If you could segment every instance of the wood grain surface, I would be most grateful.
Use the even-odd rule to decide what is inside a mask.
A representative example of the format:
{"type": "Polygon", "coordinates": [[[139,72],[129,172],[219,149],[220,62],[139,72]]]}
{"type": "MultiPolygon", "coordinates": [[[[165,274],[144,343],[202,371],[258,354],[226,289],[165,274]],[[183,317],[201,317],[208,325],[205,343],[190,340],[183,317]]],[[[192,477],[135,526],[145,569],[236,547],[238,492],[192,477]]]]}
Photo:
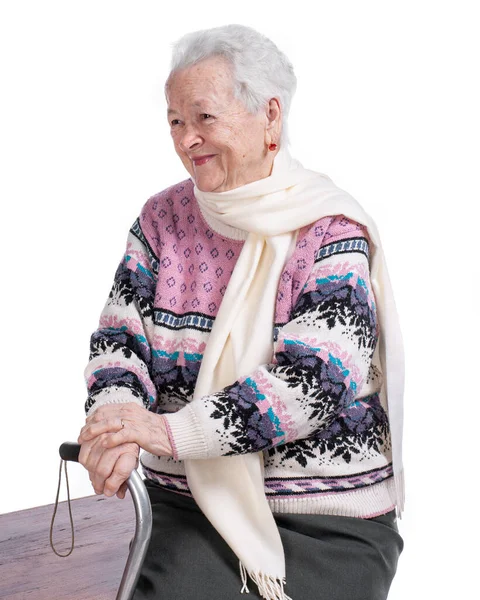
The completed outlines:
{"type": "MultiPolygon", "coordinates": [[[[75,549],[68,558],[57,557],[50,548],[49,539],[50,522],[53,512],[53,505],[46,506],[0,515],[0,598],[14,600],[115,600],[116,594],[127,558],[129,543],[133,536],[135,528],[135,511],[129,494],[124,500],[94,496],[73,500],[72,509],[75,532],[75,549]]],[[[59,504],[54,532],[54,540],[57,551],[64,553],[70,546],[70,528],[67,503],[63,502],[59,504]]]]}

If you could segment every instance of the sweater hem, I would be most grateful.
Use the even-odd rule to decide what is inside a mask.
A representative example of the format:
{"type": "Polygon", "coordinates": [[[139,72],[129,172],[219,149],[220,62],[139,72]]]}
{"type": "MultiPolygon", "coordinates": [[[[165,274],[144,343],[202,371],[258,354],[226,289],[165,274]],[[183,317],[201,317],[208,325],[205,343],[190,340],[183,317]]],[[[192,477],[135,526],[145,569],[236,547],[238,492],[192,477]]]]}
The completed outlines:
{"type": "Polygon", "coordinates": [[[388,512],[396,508],[394,477],[368,487],[352,491],[339,491],[328,494],[305,498],[277,498],[267,497],[268,502],[273,514],[320,514],[363,518],[368,519],[388,512]]]}
{"type": "MultiPolygon", "coordinates": [[[[289,496],[277,497],[268,494],[267,501],[273,514],[319,514],[352,517],[368,519],[387,513],[396,508],[395,491],[395,478],[391,477],[383,481],[359,489],[342,491],[336,491],[325,494],[315,494],[308,497],[289,496]]],[[[164,489],[184,496],[193,497],[189,488],[181,463],[176,464],[177,473],[168,473],[159,469],[160,465],[158,459],[149,453],[143,453],[141,459],[143,472],[147,479],[151,480],[164,489]]],[[[265,493],[270,491],[265,487],[265,493]]]]}

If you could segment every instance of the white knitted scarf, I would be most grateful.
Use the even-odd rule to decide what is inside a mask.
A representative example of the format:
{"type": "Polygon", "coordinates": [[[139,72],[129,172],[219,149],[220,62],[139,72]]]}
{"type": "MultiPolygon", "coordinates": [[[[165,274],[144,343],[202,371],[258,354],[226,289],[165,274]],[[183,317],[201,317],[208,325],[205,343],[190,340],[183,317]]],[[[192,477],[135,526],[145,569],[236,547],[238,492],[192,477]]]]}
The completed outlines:
{"type": "MultiPolygon", "coordinates": [[[[216,392],[254,371],[259,365],[271,363],[273,353],[272,333],[278,283],[292,244],[299,229],[324,217],[341,214],[366,226],[371,242],[371,279],[376,301],[380,333],[379,342],[383,379],[382,393],[386,395],[391,428],[397,511],[401,513],[404,498],[402,457],[403,391],[404,365],[402,340],[393,296],[378,232],[373,221],[350,195],[336,187],[327,176],[305,169],[284,150],[276,155],[272,173],[269,177],[226,192],[218,193],[202,192],[195,187],[194,192],[203,213],[208,217],[233,227],[249,232],[228,285],[206,347],[194,393],[194,399],[216,392]]],[[[260,595],[267,600],[285,600],[285,560],[280,536],[264,493],[262,453],[185,461],[188,484],[196,501],[206,516],[239,558],[244,591],[248,591],[246,585],[247,573],[258,586],[260,595]]]]}

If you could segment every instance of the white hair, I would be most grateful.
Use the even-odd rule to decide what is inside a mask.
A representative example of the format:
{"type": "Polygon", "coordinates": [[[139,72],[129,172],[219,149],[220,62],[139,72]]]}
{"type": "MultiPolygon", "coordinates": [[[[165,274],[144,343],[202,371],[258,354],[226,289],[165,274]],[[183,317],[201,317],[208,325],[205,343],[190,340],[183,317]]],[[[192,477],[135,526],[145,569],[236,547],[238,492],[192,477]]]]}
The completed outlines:
{"type": "Polygon", "coordinates": [[[292,65],[288,59],[270,39],[251,28],[246,26],[233,24],[186,34],[173,45],[170,75],[178,71],[215,56],[223,57],[231,64],[234,83],[234,96],[243,102],[247,110],[252,114],[257,114],[273,98],[277,98],[283,111],[282,142],[287,143],[287,118],[297,82],[292,65]]]}

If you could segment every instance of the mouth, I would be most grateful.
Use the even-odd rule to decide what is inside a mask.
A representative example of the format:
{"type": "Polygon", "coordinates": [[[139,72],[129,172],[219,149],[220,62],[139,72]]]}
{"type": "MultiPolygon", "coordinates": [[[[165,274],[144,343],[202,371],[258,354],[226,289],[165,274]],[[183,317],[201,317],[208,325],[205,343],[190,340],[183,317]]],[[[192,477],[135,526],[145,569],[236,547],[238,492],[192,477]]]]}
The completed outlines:
{"type": "Polygon", "coordinates": [[[192,161],[195,166],[201,166],[205,164],[211,160],[215,155],[203,155],[205,156],[192,157],[192,161]]]}

